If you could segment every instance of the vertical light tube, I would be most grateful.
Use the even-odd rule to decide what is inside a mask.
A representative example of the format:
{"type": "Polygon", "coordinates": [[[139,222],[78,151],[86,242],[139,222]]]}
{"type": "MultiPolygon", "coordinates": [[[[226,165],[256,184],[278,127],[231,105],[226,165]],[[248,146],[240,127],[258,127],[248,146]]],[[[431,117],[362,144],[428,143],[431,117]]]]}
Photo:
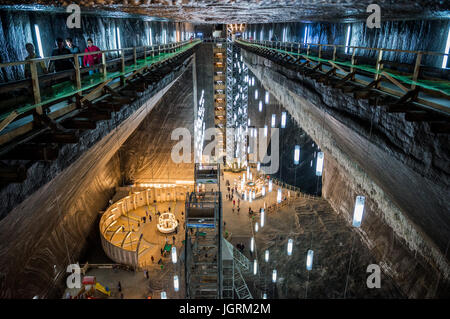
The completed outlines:
{"type": "MultiPolygon", "coordinates": [[[[444,53],[448,54],[450,51],[450,27],[449,27],[447,39],[446,45],[444,53]]],[[[446,68],[448,60],[448,55],[444,55],[443,58],[442,68],[446,68]]]]}
{"type": "Polygon", "coordinates": [[[174,290],[177,292],[179,289],[179,280],[177,275],[175,275],[174,278],[174,290]]]}
{"type": "Polygon", "coordinates": [[[165,291],[162,291],[161,294],[161,299],[167,299],[167,295],[165,291]]]}
{"type": "Polygon", "coordinates": [[[258,232],[259,230],[259,225],[257,221],[255,224],[255,232],[258,232]]]}
{"type": "Polygon", "coordinates": [[[269,260],[269,250],[266,250],[265,253],[265,259],[264,257],[266,264],[269,260]]]}
{"type": "Polygon", "coordinates": [[[287,252],[288,256],[291,256],[292,255],[293,247],[293,239],[289,239],[288,242],[287,248],[287,252]]]}
{"type": "Polygon", "coordinates": [[[317,160],[316,165],[316,176],[322,176],[323,167],[324,159],[324,153],[322,152],[318,152],[317,160]]]}
{"type": "Polygon", "coordinates": [[[149,38],[150,40],[149,43],[151,47],[153,45],[152,36],[152,30],[150,26],[149,31],[149,38]]]}
{"type": "Polygon", "coordinates": [[[254,250],[254,237],[251,238],[250,247],[250,251],[253,252],[254,250]]]}
{"type": "Polygon", "coordinates": [[[265,224],[265,213],[264,209],[261,209],[260,220],[261,228],[263,228],[265,224]]]}
{"type": "Polygon", "coordinates": [[[267,137],[268,131],[268,126],[266,125],[264,125],[264,137],[267,137]]]}
{"type": "Polygon", "coordinates": [[[277,203],[281,203],[282,195],[282,193],[281,188],[278,188],[277,195],[277,203]]]}
{"type": "Polygon", "coordinates": [[[298,145],[296,145],[294,151],[294,164],[297,165],[299,164],[300,152],[300,146],[298,145]]]}
{"type": "Polygon", "coordinates": [[[271,127],[273,128],[275,127],[276,119],[276,115],[274,114],[272,114],[271,121],[271,127]]]}
{"type": "Polygon", "coordinates": [[[275,283],[276,283],[277,279],[277,271],[275,268],[272,273],[272,282],[275,283]]]}
{"type": "Polygon", "coordinates": [[[364,209],[365,201],[365,197],[363,196],[357,196],[355,202],[354,213],[353,217],[353,221],[352,225],[355,227],[360,227],[362,220],[364,209]]]}
{"type": "Polygon", "coordinates": [[[281,128],[285,128],[286,124],[286,112],[282,112],[281,123],[281,128]]]}
{"type": "Polygon", "coordinates": [[[269,93],[267,90],[265,93],[265,104],[268,104],[269,102],[269,93]]]}
{"type": "Polygon", "coordinates": [[[307,36],[308,30],[308,26],[305,26],[304,39],[304,44],[308,43],[307,42],[307,36]]]}
{"type": "Polygon", "coordinates": [[[177,255],[176,248],[174,245],[171,250],[172,263],[175,264],[177,263],[177,255]]]}
{"type": "Polygon", "coordinates": [[[38,45],[38,49],[40,58],[44,58],[44,54],[42,44],[40,32],[39,28],[37,24],[34,25],[37,41],[38,45]]]}
{"type": "Polygon", "coordinates": [[[257,261],[255,258],[253,265],[253,274],[256,275],[257,273],[257,261]]]}
{"type": "Polygon", "coordinates": [[[348,48],[350,40],[351,29],[351,25],[349,24],[347,28],[346,42],[345,46],[346,44],[345,49],[345,53],[348,53],[348,48]]]}
{"type": "Polygon", "coordinates": [[[268,191],[271,192],[272,192],[272,180],[271,179],[269,180],[268,191]]]}
{"type": "Polygon", "coordinates": [[[262,196],[265,196],[265,186],[262,186],[262,196]]]}
{"type": "Polygon", "coordinates": [[[255,100],[258,99],[258,91],[256,88],[255,93],[255,100]]]}
{"type": "Polygon", "coordinates": [[[308,271],[312,270],[313,258],[314,253],[313,250],[308,250],[307,255],[306,268],[308,271]]]}
{"type": "MultiPolygon", "coordinates": [[[[260,169],[260,164],[261,166],[260,162],[257,162],[257,170],[259,173],[260,169]]],[[[256,136],[255,135],[255,137],[256,137],[256,136]]]]}
{"type": "Polygon", "coordinates": [[[118,50],[119,49],[121,49],[122,48],[121,43],[120,29],[118,26],[116,29],[117,39],[118,50]]]}
{"type": "Polygon", "coordinates": [[[262,101],[259,101],[259,112],[262,112],[262,108],[263,104],[262,106],[262,101]]]}

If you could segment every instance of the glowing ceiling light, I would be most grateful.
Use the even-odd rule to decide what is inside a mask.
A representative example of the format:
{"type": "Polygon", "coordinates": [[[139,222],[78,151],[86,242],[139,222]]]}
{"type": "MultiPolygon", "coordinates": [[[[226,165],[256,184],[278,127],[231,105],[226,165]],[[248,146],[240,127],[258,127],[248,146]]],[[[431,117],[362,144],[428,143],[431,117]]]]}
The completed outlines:
{"type": "Polygon", "coordinates": [[[268,104],[269,102],[269,93],[267,90],[265,93],[265,104],[268,104]]]}
{"type": "Polygon", "coordinates": [[[116,29],[117,39],[117,43],[118,47],[116,48],[120,49],[122,48],[121,46],[121,42],[120,29],[118,26],[116,29]]]}
{"type": "Polygon", "coordinates": [[[267,262],[269,261],[269,250],[265,250],[265,258],[264,256],[265,262],[267,262]]]}
{"type": "Polygon", "coordinates": [[[254,250],[254,237],[251,238],[250,247],[250,251],[253,252],[254,250]]]}
{"type": "Polygon", "coordinates": [[[314,253],[313,250],[308,250],[307,255],[306,268],[308,271],[312,270],[313,258],[314,253]]]}
{"type": "Polygon", "coordinates": [[[288,256],[291,256],[292,255],[293,247],[293,239],[289,239],[288,242],[287,248],[287,252],[288,256]]]}
{"type": "Polygon", "coordinates": [[[255,93],[255,100],[258,99],[258,91],[256,88],[255,93]]]}
{"type": "Polygon", "coordinates": [[[262,112],[262,108],[263,106],[262,101],[259,101],[259,107],[258,105],[259,112],[262,112]]]}
{"type": "Polygon", "coordinates": [[[276,119],[276,115],[274,114],[272,114],[271,121],[271,127],[273,128],[275,127],[276,119]]]}
{"type": "Polygon", "coordinates": [[[272,273],[272,282],[275,283],[276,283],[277,279],[277,271],[275,268],[272,273]]]}
{"type": "Polygon", "coordinates": [[[294,164],[297,165],[299,164],[300,152],[300,146],[298,145],[296,145],[294,151],[294,164]]]}
{"type": "Polygon", "coordinates": [[[259,225],[257,221],[255,224],[255,232],[258,232],[259,228],[259,225]]]}
{"type": "Polygon", "coordinates": [[[174,279],[174,290],[177,291],[179,290],[179,280],[177,275],[175,275],[173,281],[174,279]]]}
{"type": "Polygon", "coordinates": [[[285,128],[286,124],[286,112],[282,112],[281,123],[281,128],[285,128]]]}
{"type": "Polygon", "coordinates": [[[317,157],[316,170],[316,176],[322,176],[323,167],[324,159],[324,154],[323,152],[319,152],[317,157]]]}
{"type": "Polygon", "coordinates": [[[305,26],[304,39],[304,44],[308,43],[307,42],[307,36],[308,30],[308,26],[305,26]]]}
{"type": "Polygon", "coordinates": [[[360,227],[363,215],[365,202],[365,197],[363,196],[357,196],[355,202],[354,212],[353,219],[353,226],[356,227],[360,227]]]}
{"type": "Polygon", "coordinates": [[[255,258],[253,265],[253,274],[256,275],[257,273],[257,261],[255,258]]]}

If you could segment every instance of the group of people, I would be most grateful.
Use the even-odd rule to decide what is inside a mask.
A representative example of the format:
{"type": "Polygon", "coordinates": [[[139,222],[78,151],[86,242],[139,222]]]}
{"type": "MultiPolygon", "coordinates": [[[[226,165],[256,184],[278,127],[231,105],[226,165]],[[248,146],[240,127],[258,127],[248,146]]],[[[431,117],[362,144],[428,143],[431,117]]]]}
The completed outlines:
{"type": "MultiPolygon", "coordinates": [[[[59,72],[74,69],[75,67],[75,58],[65,59],[51,60],[47,68],[43,60],[36,64],[38,75],[53,72],[59,72]]],[[[51,57],[58,56],[82,53],[79,47],[73,43],[73,39],[69,37],[64,40],[61,38],[56,38],[56,48],[52,49],[51,57]]],[[[95,54],[85,55],[79,58],[78,63],[80,67],[90,67],[101,63],[102,54],[95,54]]],[[[25,61],[41,58],[35,51],[35,47],[32,43],[28,43],[24,46],[29,55],[25,59],[25,61]]],[[[88,37],[87,42],[87,46],[84,51],[85,53],[101,51],[99,47],[95,46],[92,39],[88,37]]],[[[27,78],[31,77],[31,68],[28,62],[25,66],[25,77],[27,78]]],[[[91,70],[90,74],[97,71],[91,70]]]]}

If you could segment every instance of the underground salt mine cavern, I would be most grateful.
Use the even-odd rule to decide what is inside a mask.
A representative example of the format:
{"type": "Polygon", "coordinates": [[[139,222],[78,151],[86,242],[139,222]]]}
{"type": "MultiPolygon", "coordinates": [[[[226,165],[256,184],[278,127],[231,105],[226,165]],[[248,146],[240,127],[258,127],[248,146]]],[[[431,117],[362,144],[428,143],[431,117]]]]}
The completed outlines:
{"type": "Polygon", "coordinates": [[[127,0],[8,0],[0,2],[0,255],[0,299],[445,299],[450,297],[450,3],[445,1],[346,1],[205,0],[199,1],[127,0]]]}

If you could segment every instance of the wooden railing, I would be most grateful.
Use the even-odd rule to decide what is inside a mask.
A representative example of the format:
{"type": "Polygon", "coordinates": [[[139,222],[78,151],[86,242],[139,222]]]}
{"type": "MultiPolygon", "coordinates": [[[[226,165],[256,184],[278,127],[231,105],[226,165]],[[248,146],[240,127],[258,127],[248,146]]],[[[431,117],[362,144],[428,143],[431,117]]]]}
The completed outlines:
{"type": "Polygon", "coordinates": [[[303,64],[315,64],[316,69],[321,70],[326,65],[332,68],[336,75],[342,78],[350,77],[354,82],[383,91],[390,94],[401,97],[417,88],[428,96],[420,96],[416,98],[416,102],[429,106],[437,110],[450,114],[450,104],[449,100],[450,92],[450,68],[439,68],[421,64],[425,56],[443,57],[449,57],[449,53],[424,51],[418,51],[382,48],[377,48],[329,44],[270,41],[242,40],[237,40],[237,43],[247,46],[256,46],[278,54],[283,54],[291,57],[291,62],[300,60],[307,61],[303,64]],[[414,64],[402,63],[383,59],[383,54],[390,52],[414,55],[414,64]],[[401,69],[401,71],[387,69],[386,65],[401,69]],[[370,51],[365,55],[356,55],[361,51],[370,51]],[[370,64],[361,65],[358,61],[363,61],[370,64]],[[370,55],[375,55],[376,59],[369,59],[370,55]],[[362,73],[366,78],[355,76],[362,73]],[[389,82],[390,85],[385,85],[383,81],[389,82]],[[344,51],[343,54],[337,51],[344,51]]]}
{"type": "MultiPolygon", "coordinates": [[[[127,79],[146,68],[150,68],[153,64],[164,61],[168,57],[164,54],[171,53],[175,53],[182,50],[190,45],[201,42],[197,40],[187,40],[182,42],[125,48],[99,51],[40,58],[6,63],[0,63],[0,68],[6,68],[29,65],[31,73],[32,99],[32,104],[16,105],[11,109],[4,110],[3,104],[0,110],[0,131],[22,114],[34,111],[39,114],[46,113],[44,108],[50,104],[61,99],[76,95],[80,96],[81,100],[85,100],[89,96],[81,96],[84,91],[97,86],[101,87],[105,86],[117,78],[120,78],[120,84],[124,84],[127,79]],[[70,93],[51,99],[43,100],[41,89],[46,83],[54,84],[59,80],[63,81],[69,79],[67,85],[71,85],[70,93]],[[73,61],[74,69],[50,74],[38,74],[37,65],[44,62],[46,66],[59,60],[69,60],[73,61]],[[97,55],[101,54],[101,63],[93,66],[82,68],[79,62],[80,58],[91,55],[97,55]],[[98,73],[94,82],[83,85],[83,74],[93,71],[98,73]],[[108,67],[119,64],[115,72],[108,72],[108,67]],[[117,55],[119,58],[107,59],[107,56],[117,55]],[[131,65],[126,65],[127,61],[131,61],[131,65]]],[[[4,83],[0,84],[0,93],[4,93],[19,89],[27,89],[30,85],[30,78],[12,83],[4,83]]]]}

